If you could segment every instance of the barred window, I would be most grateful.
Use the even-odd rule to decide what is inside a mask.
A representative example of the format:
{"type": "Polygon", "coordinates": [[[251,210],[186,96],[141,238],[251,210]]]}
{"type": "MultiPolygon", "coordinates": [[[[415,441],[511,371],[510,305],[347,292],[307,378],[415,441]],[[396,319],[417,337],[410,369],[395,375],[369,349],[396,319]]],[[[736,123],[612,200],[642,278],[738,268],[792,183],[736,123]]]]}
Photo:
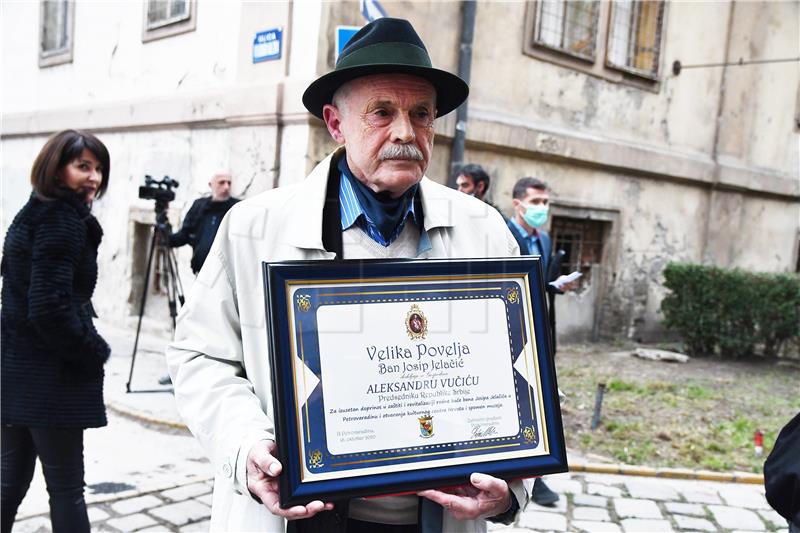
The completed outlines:
{"type": "Polygon", "coordinates": [[[662,25],[664,6],[663,2],[647,1],[617,0],[612,3],[611,10],[611,22],[608,39],[607,65],[615,67],[648,77],[655,77],[658,71],[662,25]]]}
{"type": "Polygon", "coordinates": [[[147,23],[148,29],[153,29],[185,20],[190,17],[189,6],[186,0],[149,0],[148,4],[147,19],[147,23]]]}
{"type": "Polygon", "coordinates": [[[39,60],[39,66],[51,66],[72,61],[74,2],[67,0],[42,0],[41,5],[40,49],[39,60]]]}
{"type": "Polygon", "coordinates": [[[196,26],[195,13],[195,0],[148,0],[146,4],[143,40],[148,41],[194,30],[196,26]]]}
{"type": "Polygon", "coordinates": [[[604,241],[603,237],[610,222],[594,220],[582,219],[563,216],[553,216],[551,231],[553,242],[553,250],[563,250],[565,255],[560,268],[559,274],[568,274],[575,271],[581,272],[584,276],[578,280],[578,289],[592,284],[591,276],[593,267],[599,266],[601,262],[604,241]]]}
{"type": "Polygon", "coordinates": [[[563,0],[541,0],[537,5],[534,39],[534,43],[552,48],[578,57],[593,60],[595,56],[595,44],[596,40],[599,6],[599,0],[577,0],[568,2],[563,0]]]}
{"type": "Polygon", "coordinates": [[[650,90],[656,90],[662,53],[661,48],[663,39],[666,4],[663,0],[535,0],[528,4],[524,52],[533,57],[615,82],[621,82],[650,90]]]}

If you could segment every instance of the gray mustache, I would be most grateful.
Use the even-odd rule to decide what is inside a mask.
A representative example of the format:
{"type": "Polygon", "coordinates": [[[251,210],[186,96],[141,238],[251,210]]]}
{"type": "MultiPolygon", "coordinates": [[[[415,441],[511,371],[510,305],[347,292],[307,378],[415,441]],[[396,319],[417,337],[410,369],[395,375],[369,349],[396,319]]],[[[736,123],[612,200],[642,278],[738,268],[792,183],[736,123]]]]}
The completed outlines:
{"type": "Polygon", "coordinates": [[[423,155],[420,149],[416,146],[412,144],[392,144],[380,151],[379,158],[382,161],[386,160],[399,159],[415,160],[419,161],[423,160],[423,155]]]}

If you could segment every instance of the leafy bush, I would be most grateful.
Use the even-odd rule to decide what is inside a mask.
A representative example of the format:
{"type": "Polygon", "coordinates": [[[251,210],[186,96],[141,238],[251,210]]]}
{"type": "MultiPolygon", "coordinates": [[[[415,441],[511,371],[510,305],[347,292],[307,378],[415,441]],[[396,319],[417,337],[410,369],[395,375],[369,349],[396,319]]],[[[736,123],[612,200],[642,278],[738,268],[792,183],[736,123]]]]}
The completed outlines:
{"type": "Polygon", "coordinates": [[[740,357],[756,353],[759,347],[763,356],[776,357],[784,343],[800,337],[800,278],[791,274],[752,273],[736,269],[723,269],[716,267],[682,263],[669,263],[664,270],[665,287],[671,291],[662,302],[661,309],[664,314],[666,327],[681,335],[687,350],[692,355],[718,354],[728,357],[740,357]]]}

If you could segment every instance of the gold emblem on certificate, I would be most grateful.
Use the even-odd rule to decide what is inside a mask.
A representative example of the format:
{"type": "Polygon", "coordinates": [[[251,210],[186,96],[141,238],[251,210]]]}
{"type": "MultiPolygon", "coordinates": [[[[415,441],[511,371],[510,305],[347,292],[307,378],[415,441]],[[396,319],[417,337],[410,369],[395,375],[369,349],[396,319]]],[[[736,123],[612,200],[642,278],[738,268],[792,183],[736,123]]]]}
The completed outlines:
{"type": "Polygon", "coordinates": [[[427,319],[423,313],[417,305],[413,304],[408,312],[406,316],[406,328],[408,335],[411,340],[425,339],[426,338],[428,326],[427,319]]]}
{"type": "Polygon", "coordinates": [[[418,418],[420,429],[420,436],[423,438],[428,438],[432,437],[434,433],[433,422],[433,416],[429,415],[423,416],[418,418]]]}

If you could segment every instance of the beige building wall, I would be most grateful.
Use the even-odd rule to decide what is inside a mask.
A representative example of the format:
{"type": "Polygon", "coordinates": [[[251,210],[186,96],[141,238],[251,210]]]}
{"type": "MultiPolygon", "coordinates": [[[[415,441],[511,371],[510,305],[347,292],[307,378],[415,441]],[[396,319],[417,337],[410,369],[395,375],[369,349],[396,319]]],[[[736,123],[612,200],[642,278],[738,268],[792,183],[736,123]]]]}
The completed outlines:
{"type": "MultiPolygon", "coordinates": [[[[144,4],[140,2],[79,2],[75,4],[73,61],[44,69],[38,65],[39,2],[18,2],[2,6],[2,233],[30,194],[30,165],[50,134],[65,128],[87,129],[96,133],[109,149],[111,157],[111,182],[106,195],[92,207],[104,230],[104,239],[99,251],[99,280],[93,303],[102,319],[123,325],[136,323],[154,214],[153,202],[137,198],[146,173],[159,180],[166,174],[180,182],[168,214],[175,230],[194,200],[209,191],[208,182],[214,173],[227,170],[233,174],[233,195],[246,198],[277,185],[282,171],[297,174],[297,164],[280,165],[282,154],[299,151],[301,161],[307,151],[307,117],[297,111],[299,98],[284,98],[284,86],[303,85],[314,75],[314,61],[304,60],[302,51],[290,60],[289,47],[312,49],[317,40],[313,24],[303,26],[313,33],[291,32],[293,3],[243,3],[197,2],[195,30],[148,42],[143,41],[144,4]],[[281,60],[252,63],[252,44],[256,32],[278,27],[285,31],[281,60]]],[[[167,334],[172,330],[165,296],[150,290],[145,313],[145,329],[167,334]]],[[[187,294],[195,278],[189,267],[191,248],[176,248],[179,271],[187,294]]],[[[301,20],[309,13],[319,19],[318,8],[294,5],[301,20]]]]}
{"type": "MultiPolygon", "coordinates": [[[[670,2],[666,5],[658,82],[648,86],[595,76],[525,53],[533,2],[478,2],[471,71],[466,161],[482,164],[492,176],[491,200],[507,215],[511,215],[511,189],[516,179],[533,174],[551,184],[555,215],[594,219],[607,224],[601,262],[592,267],[591,282],[583,291],[558,297],[559,337],[575,340],[610,335],[651,341],[661,335],[659,305],[664,296],[662,270],[669,261],[689,261],[775,272],[796,270],[800,224],[799,132],[794,123],[800,77],[797,63],[687,69],[673,75],[672,63],[677,60],[686,65],[797,56],[799,4],[795,2],[670,2]]],[[[389,15],[410,18],[425,42],[436,66],[456,71],[461,20],[459,3],[392,2],[386,5],[389,15]]],[[[332,37],[335,24],[358,24],[358,13],[346,3],[328,4],[323,19],[329,31],[320,37],[319,72],[328,71],[333,66],[332,37]]],[[[438,122],[436,148],[428,173],[434,180],[446,182],[455,120],[451,115],[438,122]]],[[[320,123],[311,143],[312,160],[317,162],[332,145],[320,123]]]]}
{"type": "MultiPolygon", "coordinates": [[[[796,63],[685,69],[676,77],[670,67],[678,59],[683,65],[797,56],[800,9],[798,2],[667,2],[657,84],[627,83],[619,77],[591,75],[532,53],[526,45],[534,2],[477,2],[465,161],[483,164],[493,178],[492,201],[509,216],[512,186],[521,176],[536,175],[551,183],[554,215],[601,224],[603,248],[583,291],[558,298],[559,334],[566,341],[607,335],[643,339],[658,339],[664,265],[673,259],[768,271],[795,271],[800,239],[800,135],[795,121],[800,111],[800,69],[796,63]]],[[[304,111],[300,95],[311,80],[334,67],[335,26],[363,24],[357,2],[198,2],[194,31],[150,42],[142,42],[143,5],[139,2],[101,3],[78,0],[75,9],[75,41],[72,63],[42,69],[37,65],[39,4],[35,2],[4,4],[2,21],[2,230],[27,197],[30,164],[49,133],[69,126],[94,130],[111,148],[113,186],[95,209],[105,229],[97,307],[108,318],[122,323],[131,319],[131,296],[137,289],[142,223],[152,216],[152,204],[135,198],[144,174],[169,175],[182,181],[170,214],[176,225],[195,197],[206,190],[209,175],[223,167],[233,171],[235,194],[248,196],[269,188],[297,182],[335,146],[321,122],[304,111]],[[254,32],[277,27],[283,28],[283,54],[280,60],[254,64],[251,57],[254,32]]],[[[387,14],[410,19],[426,43],[436,67],[457,71],[462,4],[455,2],[384,1],[387,14]]],[[[427,174],[436,181],[447,182],[455,123],[455,113],[436,121],[436,148],[427,174]]],[[[192,278],[188,271],[189,248],[178,253],[188,291],[192,278]]],[[[154,297],[147,315],[161,322],[164,301],[154,297]]]]}

